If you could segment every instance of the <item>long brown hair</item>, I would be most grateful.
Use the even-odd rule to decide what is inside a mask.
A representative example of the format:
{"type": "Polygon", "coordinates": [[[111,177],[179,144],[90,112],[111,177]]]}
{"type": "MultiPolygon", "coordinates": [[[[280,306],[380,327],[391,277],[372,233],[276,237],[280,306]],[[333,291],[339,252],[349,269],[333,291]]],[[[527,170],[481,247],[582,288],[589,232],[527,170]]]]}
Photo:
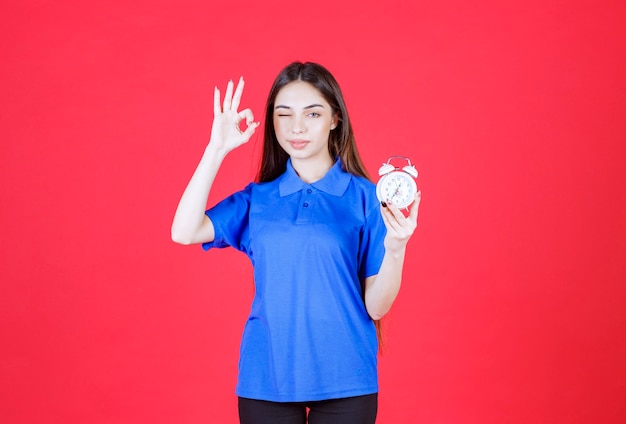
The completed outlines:
{"type": "MultiPolygon", "coordinates": [[[[265,111],[264,139],[261,163],[256,182],[267,182],[272,181],[284,173],[289,156],[280,146],[276,137],[273,119],[275,100],[280,90],[289,83],[296,81],[308,82],[318,90],[331,107],[332,111],[338,117],[338,123],[335,129],[330,132],[328,146],[331,159],[340,158],[345,171],[355,175],[370,179],[357,150],[355,138],[342,92],[336,80],[328,70],[320,64],[309,62],[293,62],[285,67],[279,74],[273,84],[267,99],[265,111]]],[[[374,320],[379,343],[379,348],[382,352],[383,340],[380,320],[374,320]]]]}
{"type": "Polygon", "coordinates": [[[342,92],[337,82],[330,72],[320,64],[309,62],[293,62],[285,67],[276,78],[269,93],[265,110],[264,138],[262,156],[257,182],[268,182],[273,180],[284,173],[289,156],[280,146],[277,140],[273,120],[273,110],[278,92],[286,85],[295,81],[301,81],[309,83],[318,90],[331,107],[332,111],[338,118],[338,123],[335,129],[330,132],[328,147],[331,159],[340,158],[343,166],[344,170],[354,175],[370,178],[359,156],[352,127],[349,118],[342,92]]]}

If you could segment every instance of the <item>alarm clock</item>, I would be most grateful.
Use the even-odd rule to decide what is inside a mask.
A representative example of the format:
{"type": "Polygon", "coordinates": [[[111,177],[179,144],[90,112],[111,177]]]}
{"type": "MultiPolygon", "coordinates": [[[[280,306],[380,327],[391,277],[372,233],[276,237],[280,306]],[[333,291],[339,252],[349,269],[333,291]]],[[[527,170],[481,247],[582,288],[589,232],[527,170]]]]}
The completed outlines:
{"type": "Polygon", "coordinates": [[[391,202],[399,208],[407,208],[414,201],[418,188],[415,180],[418,175],[418,171],[408,158],[401,156],[391,156],[381,167],[378,172],[381,177],[376,186],[376,195],[381,202],[391,202]],[[393,159],[404,160],[409,164],[401,168],[394,166],[391,162],[393,159]]]}

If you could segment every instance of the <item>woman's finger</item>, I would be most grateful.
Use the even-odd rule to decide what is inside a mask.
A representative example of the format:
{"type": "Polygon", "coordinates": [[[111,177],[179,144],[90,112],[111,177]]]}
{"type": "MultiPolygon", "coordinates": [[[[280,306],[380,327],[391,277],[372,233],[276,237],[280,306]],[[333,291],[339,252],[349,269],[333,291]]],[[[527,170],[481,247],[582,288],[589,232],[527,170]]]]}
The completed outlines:
{"type": "Polygon", "coordinates": [[[233,93],[233,87],[234,85],[232,80],[230,80],[227,85],[226,93],[225,94],[224,98],[223,111],[225,112],[231,110],[232,97],[233,93]]]}
{"type": "Polygon", "coordinates": [[[243,77],[240,77],[232,99],[231,108],[232,110],[237,111],[239,107],[241,98],[242,96],[244,86],[244,82],[243,77]]]}
{"type": "Polygon", "coordinates": [[[254,133],[256,129],[256,128],[261,124],[257,122],[253,122],[248,125],[246,129],[242,134],[244,138],[247,142],[250,138],[254,133]]]}
{"type": "Polygon", "coordinates": [[[404,214],[400,211],[398,207],[390,200],[386,202],[388,206],[387,208],[395,218],[398,222],[402,222],[405,218],[404,214]]]}
{"type": "Polygon", "coordinates": [[[216,85],[214,92],[214,116],[218,116],[222,112],[220,104],[220,92],[216,85]]]}
{"type": "Polygon", "coordinates": [[[399,223],[397,218],[390,209],[392,207],[390,202],[386,202],[386,206],[381,206],[381,214],[384,222],[387,228],[396,232],[401,229],[401,224],[399,223]]]}
{"type": "Polygon", "coordinates": [[[253,124],[254,120],[254,116],[252,110],[248,108],[239,112],[238,115],[241,120],[245,120],[247,125],[253,124]]]}
{"type": "Polygon", "coordinates": [[[421,191],[418,191],[416,194],[414,203],[411,207],[408,218],[415,226],[417,223],[419,206],[421,201],[421,191]]]}

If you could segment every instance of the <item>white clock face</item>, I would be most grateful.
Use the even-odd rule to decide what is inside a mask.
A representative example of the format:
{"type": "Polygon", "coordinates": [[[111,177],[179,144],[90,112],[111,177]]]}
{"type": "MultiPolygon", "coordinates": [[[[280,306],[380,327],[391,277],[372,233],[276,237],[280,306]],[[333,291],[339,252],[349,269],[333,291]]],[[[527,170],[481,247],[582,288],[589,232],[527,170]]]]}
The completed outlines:
{"type": "Polygon", "coordinates": [[[411,204],[414,201],[417,190],[416,184],[413,178],[405,172],[395,171],[383,176],[378,182],[376,191],[378,199],[386,202],[390,201],[400,208],[404,208],[411,204]]]}

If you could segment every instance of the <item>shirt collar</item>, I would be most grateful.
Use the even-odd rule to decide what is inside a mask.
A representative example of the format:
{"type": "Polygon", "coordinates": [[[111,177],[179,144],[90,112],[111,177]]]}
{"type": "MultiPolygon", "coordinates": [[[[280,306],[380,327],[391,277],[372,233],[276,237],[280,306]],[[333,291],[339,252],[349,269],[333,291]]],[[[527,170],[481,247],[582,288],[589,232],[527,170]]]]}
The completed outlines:
{"type": "MultiPolygon", "coordinates": [[[[343,170],[341,160],[337,159],[335,163],[323,178],[309,185],[319,190],[338,197],[342,196],[346,190],[351,180],[351,175],[343,170]]],[[[291,159],[288,159],[286,170],[279,183],[279,194],[282,197],[298,192],[308,184],[300,179],[291,163],[291,159]]]]}

